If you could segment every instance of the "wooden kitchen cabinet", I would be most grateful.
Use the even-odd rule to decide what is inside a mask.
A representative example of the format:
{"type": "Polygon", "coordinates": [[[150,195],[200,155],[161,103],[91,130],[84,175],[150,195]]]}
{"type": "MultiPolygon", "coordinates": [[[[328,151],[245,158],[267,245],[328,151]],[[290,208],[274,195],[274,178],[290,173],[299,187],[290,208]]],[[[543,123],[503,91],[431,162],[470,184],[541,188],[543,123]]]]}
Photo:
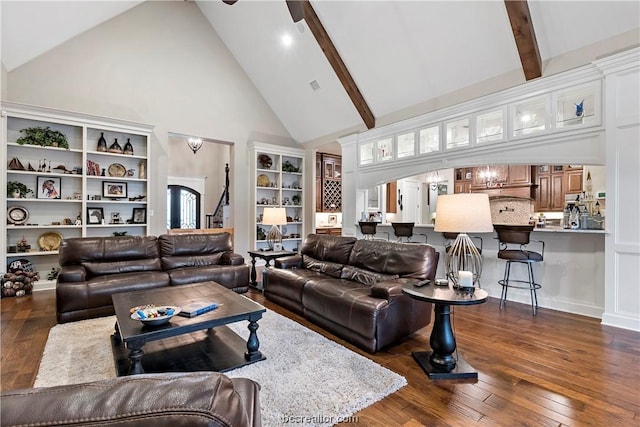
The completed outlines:
{"type": "Polygon", "coordinates": [[[532,181],[532,169],[531,165],[508,165],[508,183],[511,185],[531,185],[532,181]]]}
{"type": "Polygon", "coordinates": [[[564,172],[564,178],[565,194],[577,194],[583,191],[583,168],[567,168],[564,172]]]}
{"type": "Polygon", "coordinates": [[[471,183],[459,182],[455,182],[454,185],[454,192],[455,194],[460,193],[470,193],[471,191],[471,183]]]}
{"type": "Polygon", "coordinates": [[[316,158],[316,212],[339,212],[342,208],[342,188],[341,177],[342,173],[341,156],[325,153],[317,153],[316,158]]]}
{"type": "Polygon", "coordinates": [[[559,174],[548,174],[539,176],[538,181],[538,188],[536,189],[535,210],[548,212],[555,211],[562,211],[564,208],[563,174],[559,174]]]}
{"type": "Polygon", "coordinates": [[[472,183],[474,174],[473,173],[474,168],[458,168],[454,170],[454,193],[467,193],[471,192],[472,183]]]}
{"type": "Polygon", "coordinates": [[[393,181],[386,184],[386,213],[397,213],[398,199],[397,181],[393,181]]]}
{"type": "Polygon", "coordinates": [[[556,212],[563,211],[566,204],[565,197],[566,194],[577,194],[582,192],[582,168],[573,168],[562,165],[536,165],[537,183],[537,187],[535,193],[535,211],[556,212]]]}
{"type": "Polygon", "coordinates": [[[338,236],[342,235],[341,228],[331,227],[323,227],[321,228],[317,228],[316,230],[316,234],[329,235],[334,235],[338,236]]]}

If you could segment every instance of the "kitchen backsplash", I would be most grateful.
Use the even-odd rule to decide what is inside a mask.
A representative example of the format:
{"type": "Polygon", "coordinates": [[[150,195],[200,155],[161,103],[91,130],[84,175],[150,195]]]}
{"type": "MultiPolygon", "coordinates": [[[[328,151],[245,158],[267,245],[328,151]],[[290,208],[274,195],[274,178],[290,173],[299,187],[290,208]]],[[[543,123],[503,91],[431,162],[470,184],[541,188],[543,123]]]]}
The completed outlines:
{"type": "Polygon", "coordinates": [[[531,216],[534,212],[534,202],[528,199],[508,198],[502,198],[490,201],[491,215],[493,224],[515,224],[524,225],[528,224],[531,216]]]}

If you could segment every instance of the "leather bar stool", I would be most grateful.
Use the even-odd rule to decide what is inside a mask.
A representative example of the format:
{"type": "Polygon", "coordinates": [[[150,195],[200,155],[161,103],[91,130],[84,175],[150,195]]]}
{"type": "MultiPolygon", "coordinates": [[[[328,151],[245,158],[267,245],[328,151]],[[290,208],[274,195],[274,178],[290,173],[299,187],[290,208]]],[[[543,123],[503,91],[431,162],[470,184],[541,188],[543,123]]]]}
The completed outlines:
{"type": "Polygon", "coordinates": [[[494,228],[497,232],[499,245],[497,258],[506,260],[504,276],[503,280],[497,281],[502,287],[500,303],[500,309],[503,308],[507,298],[507,293],[509,288],[529,289],[531,296],[532,314],[536,316],[538,304],[536,290],[541,288],[541,285],[535,282],[533,267],[534,263],[542,262],[544,258],[544,241],[530,240],[530,234],[533,229],[534,225],[500,225],[494,224],[494,228]],[[515,263],[527,264],[528,276],[528,280],[518,280],[510,278],[511,270],[511,265],[515,263]],[[526,247],[532,242],[540,244],[541,250],[540,252],[531,251],[526,247]]]}
{"type": "MultiPolygon", "coordinates": [[[[377,228],[378,222],[368,222],[360,221],[359,224],[361,231],[363,235],[363,239],[368,240],[376,240],[375,236],[377,233],[377,228]]],[[[389,240],[389,234],[385,232],[380,232],[388,235],[386,240],[389,240]]],[[[386,239],[376,239],[378,240],[384,240],[386,239]]]]}
{"type": "MultiPolygon", "coordinates": [[[[391,222],[396,237],[398,242],[402,242],[404,238],[404,242],[411,243],[411,238],[414,236],[413,231],[415,223],[411,222],[391,222]]],[[[427,243],[427,234],[418,234],[425,237],[425,243],[427,243]]]]}

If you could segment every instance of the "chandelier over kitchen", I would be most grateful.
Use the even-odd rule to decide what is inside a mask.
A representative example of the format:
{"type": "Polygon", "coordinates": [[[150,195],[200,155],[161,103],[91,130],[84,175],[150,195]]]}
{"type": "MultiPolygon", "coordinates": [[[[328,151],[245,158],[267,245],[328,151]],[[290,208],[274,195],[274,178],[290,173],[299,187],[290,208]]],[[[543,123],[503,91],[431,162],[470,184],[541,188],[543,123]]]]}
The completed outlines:
{"type": "Polygon", "coordinates": [[[485,183],[486,188],[493,188],[501,186],[501,181],[498,176],[497,172],[494,170],[490,170],[488,165],[486,169],[479,172],[479,176],[485,183]]]}

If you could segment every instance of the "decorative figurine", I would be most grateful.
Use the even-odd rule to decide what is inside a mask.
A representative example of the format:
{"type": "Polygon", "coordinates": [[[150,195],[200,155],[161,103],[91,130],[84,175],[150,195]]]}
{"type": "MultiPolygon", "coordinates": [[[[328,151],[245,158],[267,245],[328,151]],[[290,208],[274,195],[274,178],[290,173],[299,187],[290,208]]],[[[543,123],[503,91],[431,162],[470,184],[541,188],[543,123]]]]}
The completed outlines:
{"type": "Polygon", "coordinates": [[[584,100],[582,100],[579,104],[575,104],[576,109],[575,112],[576,117],[582,117],[584,112],[584,108],[583,103],[584,105],[584,100]]]}

